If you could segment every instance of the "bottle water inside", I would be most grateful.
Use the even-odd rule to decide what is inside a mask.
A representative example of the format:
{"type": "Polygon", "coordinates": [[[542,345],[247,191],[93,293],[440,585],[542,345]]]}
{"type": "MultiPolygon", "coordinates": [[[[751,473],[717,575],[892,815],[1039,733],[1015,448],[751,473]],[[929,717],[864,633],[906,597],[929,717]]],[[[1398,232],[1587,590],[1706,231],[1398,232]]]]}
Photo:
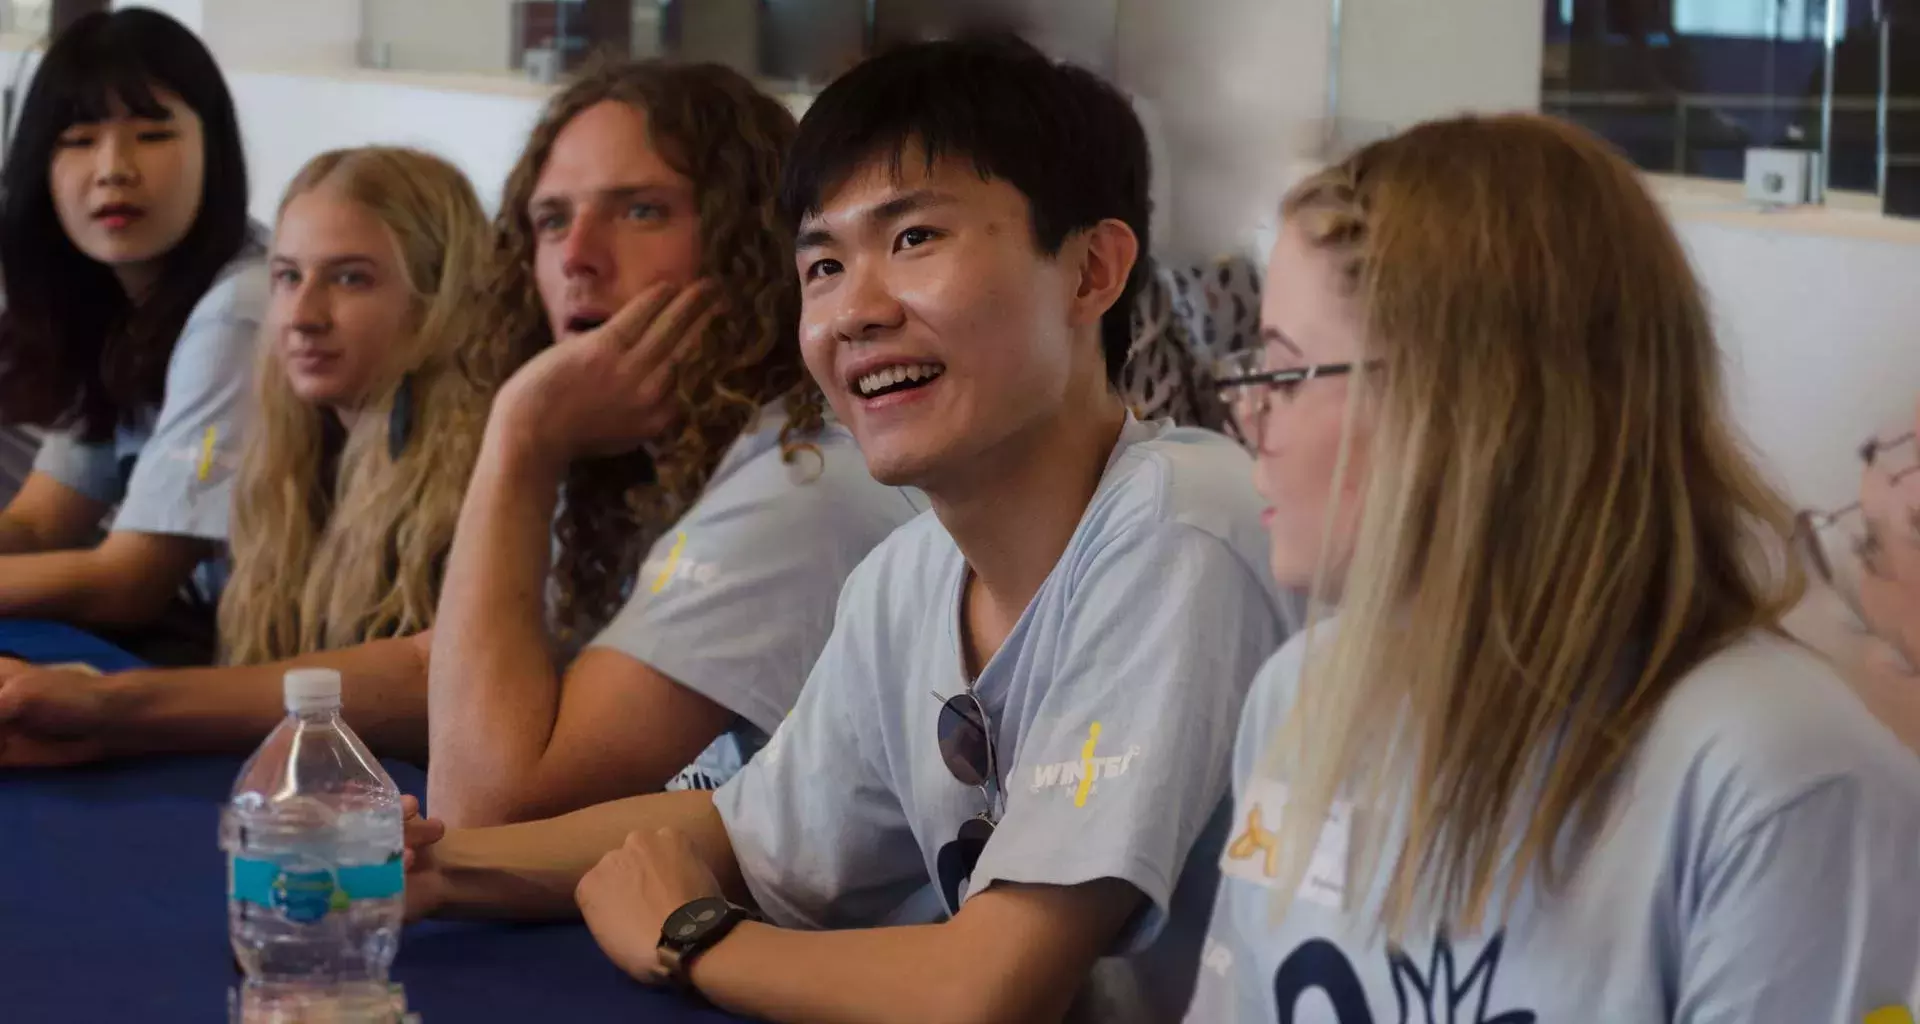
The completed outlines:
{"type": "Polygon", "coordinates": [[[325,668],[289,671],[283,683],[287,715],[243,767],[222,817],[220,841],[229,863],[228,912],[232,949],[247,982],[230,1011],[249,1020],[399,1020],[384,1007],[404,1012],[398,998],[383,1000],[404,914],[402,809],[396,786],[374,756],[341,719],[341,675],[325,668]],[[380,1013],[340,1012],[349,1006],[381,1005],[380,1013]],[[259,1012],[241,1014],[243,1005],[259,1012]]]}

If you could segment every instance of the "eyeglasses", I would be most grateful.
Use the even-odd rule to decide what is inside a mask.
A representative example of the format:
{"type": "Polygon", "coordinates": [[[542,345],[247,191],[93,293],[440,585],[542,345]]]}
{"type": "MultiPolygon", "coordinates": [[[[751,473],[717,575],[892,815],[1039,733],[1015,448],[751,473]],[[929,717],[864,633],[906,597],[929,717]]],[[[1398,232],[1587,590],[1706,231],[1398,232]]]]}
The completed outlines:
{"type": "Polygon", "coordinates": [[[1216,361],[1214,365],[1214,386],[1220,401],[1229,411],[1227,422],[1229,434],[1254,453],[1263,451],[1274,393],[1290,399],[1300,385],[1311,380],[1348,375],[1375,365],[1371,363],[1334,363],[1276,370],[1264,369],[1264,353],[1257,349],[1239,352],[1216,361]]]}
{"type": "MultiPolygon", "coordinates": [[[[1860,599],[1860,584],[1865,574],[1880,574],[1876,560],[1886,543],[1877,526],[1867,518],[1858,501],[1832,511],[1802,510],[1796,517],[1794,541],[1802,559],[1816,578],[1833,589],[1857,617],[1866,621],[1860,599]]],[[[1881,468],[1893,484],[1920,471],[1920,445],[1912,431],[1889,438],[1873,438],[1859,448],[1858,455],[1867,466],[1881,468]]],[[[1907,527],[1920,542],[1920,508],[1909,512],[1907,527]]]]}
{"type": "Polygon", "coordinates": [[[955,779],[980,791],[988,808],[962,823],[954,840],[940,850],[937,865],[941,887],[950,912],[958,913],[960,885],[970,878],[999,820],[1003,797],[989,715],[971,691],[947,699],[936,693],[932,695],[943,703],[938,719],[938,746],[944,763],[955,779]]]}

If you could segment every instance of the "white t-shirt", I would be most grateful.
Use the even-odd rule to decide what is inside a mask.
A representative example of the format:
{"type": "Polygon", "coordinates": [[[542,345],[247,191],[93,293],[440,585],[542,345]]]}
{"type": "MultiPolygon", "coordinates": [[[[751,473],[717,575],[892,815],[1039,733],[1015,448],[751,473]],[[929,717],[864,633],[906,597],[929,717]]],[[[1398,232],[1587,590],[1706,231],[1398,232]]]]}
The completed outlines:
{"type": "Polygon", "coordinates": [[[220,553],[200,566],[193,581],[202,598],[216,602],[227,575],[225,544],[228,537],[232,485],[251,412],[250,387],[253,377],[256,343],[269,298],[269,282],[263,247],[255,237],[221,273],[188,318],[170,356],[162,405],[117,428],[113,440],[97,443],[82,442],[77,428],[48,432],[35,459],[33,469],[102,504],[117,505],[111,530],[190,537],[219,542],[220,553]]]}
{"type": "MultiPolygon", "coordinates": [[[[1285,785],[1260,776],[1261,752],[1296,693],[1306,634],[1275,656],[1255,684],[1236,748],[1234,826],[1195,1000],[1186,1020],[1195,1024],[1280,1021],[1295,1024],[1518,1024],[1572,1021],[1612,1024],[1906,1024],[1920,969],[1920,762],[1865,710],[1827,664],[1803,648],[1769,634],[1754,634],[1700,664],[1670,694],[1627,763],[1607,826],[1552,894],[1528,883],[1502,926],[1470,935],[1428,925],[1411,927],[1406,946],[1391,945],[1375,925],[1384,882],[1341,877],[1356,852],[1342,839],[1367,834],[1364,809],[1335,812],[1322,830],[1307,885],[1280,906],[1266,853],[1281,822],[1285,785]]],[[[1392,850],[1405,832],[1397,819],[1383,836],[1392,850]]],[[[1312,642],[1327,643],[1331,627],[1321,627],[1312,642]]]]}
{"type": "Polygon", "coordinates": [[[952,777],[938,750],[937,723],[943,700],[966,689],[958,621],[966,561],[935,515],[924,515],[889,538],[853,573],[840,600],[835,628],[792,714],[761,753],[715,797],[744,876],[761,909],[780,925],[821,930],[943,920],[971,896],[1000,881],[1068,886],[1110,877],[1126,881],[1145,896],[1146,907],[1082,996],[1092,1020],[1172,1020],[1187,1002],[1214,877],[1214,855],[1189,853],[1223,830],[1230,745],[1241,701],[1255,670],[1284,638],[1291,610],[1268,583],[1265,538],[1246,454],[1217,434],[1129,420],[1095,493],[1065,550],[973,688],[989,713],[1006,799],[1005,813],[968,879],[960,873],[958,828],[986,808],[982,794],[952,777]]]}
{"type": "Polygon", "coordinates": [[[678,788],[712,788],[733,775],[787,715],[832,629],[834,603],[849,574],[878,543],[926,506],[916,491],[882,485],[871,477],[849,431],[830,420],[789,463],[783,459],[779,439],[787,420],[783,400],[766,406],[723,456],[698,500],[655,545],[634,579],[630,600],[589,646],[618,650],[735,713],[739,721],[676,780],[678,788]]]}

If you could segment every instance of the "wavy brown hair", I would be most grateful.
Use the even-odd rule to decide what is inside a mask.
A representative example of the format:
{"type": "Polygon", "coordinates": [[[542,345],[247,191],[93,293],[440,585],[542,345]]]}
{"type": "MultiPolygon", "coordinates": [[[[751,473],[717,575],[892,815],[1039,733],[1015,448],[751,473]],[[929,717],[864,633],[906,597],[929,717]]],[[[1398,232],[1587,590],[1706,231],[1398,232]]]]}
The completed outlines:
{"type": "Polygon", "coordinates": [[[335,459],[329,457],[327,412],[293,394],[276,338],[260,344],[255,383],[256,428],[249,433],[236,486],[231,544],[234,569],[218,610],[225,660],[241,664],[264,662],[427,629],[433,620],[440,579],[466,485],[480,446],[494,383],[469,377],[458,354],[483,336],[484,308],[474,301],[486,273],[490,234],[485,212],[463,173],[439,157],[408,149],[368,147],[324,153],[310,161],[293,180],[281,205],[321,187],[336,190],[373,213],[389,229],[414,301],[412,321],[396,326],[393,349],[335,459]],[[396,459],[390,451],[390,421],[403,381],[410,397],[412,429],[396,459]]]}
{"type": "MultiPolygon", "coordinates": [[[[1377,823],[1403,808],[1407,831],[1396,846],[1385,832],[1354,841],[1369,857],[1356,892],[1384,865],[1388,894],[1381,919],[1397,937],[1416,921],[1475,931],[1490,910],[1502,914],[1528,880],[1553,885],[1606,819],[1618,773],[1675,687],[1704,660],[1755,631],[1775,631],[1802,587],[1787,550],[1792,515],[1743,447],[1726,407],[1721,359],[1702,291],[1664,212],[1626,160],[1585,130],[1537,116],[1435,121],[1376,144],[1298,186],[1285,205],[1288,226],[1342,268],[1363,317],[1368,372],[1357,376],[1348,415],[1372,417],[1351,564],[1323,568],[1316,592],[1339,591],[1340,619],[1329,640],[1308,650],[1299,697],[1263,769],[1290,785],[1289,821],[1322,822],[1336,797],[1378,810],[1377,823]]],[[[1317,828],[1282,829],[1295,884],[1311,854],[1317,828]]]]}
{"type": "Polygon", "coordinates": [[[553,626],[564,642],[609,621],[647,550],[699,497],[725,450],[753,422],[759,408],[784,395],[788,421],[781,434],[782,454],[790,460],[823,425],[823,398],[802,365],[797,338],[799,302],[792,237],[776,207],[782,160],[797,128],[791,112],[738,73],[721,65],[649,61],[600,64],[550,101],[506,184],[496,224],[495,341],[476,353],[508,362],[474,371],[495,380],[554,341],[533,274],[536,240],[528,207],[557,137],[574,117],[605,100],[624,102],[645,112],[652,142],[667,163],[694,184],[702,276],[716,283],[719,312],[698,350],[676,367],[675,397],[681,408],[679,432],[646,452],[578,462],[570,469],[558,524],[553,626]]]}

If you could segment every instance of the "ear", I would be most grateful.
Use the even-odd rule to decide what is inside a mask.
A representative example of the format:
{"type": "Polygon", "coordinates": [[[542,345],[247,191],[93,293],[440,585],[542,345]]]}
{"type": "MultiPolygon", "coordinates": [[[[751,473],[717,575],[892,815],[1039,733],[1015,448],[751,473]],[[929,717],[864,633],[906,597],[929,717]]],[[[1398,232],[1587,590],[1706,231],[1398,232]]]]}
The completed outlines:
{"type": "Polygon", "coordinates": [[[1079,281],[1072,303],[1073,323],[1077,326],[1097,324],[1119,299],[1139,256],[1139,241],[1133,230],[1120,220],[1109,218],[1080,233],[1072,243],[1079,249],[1079,281]]]}

